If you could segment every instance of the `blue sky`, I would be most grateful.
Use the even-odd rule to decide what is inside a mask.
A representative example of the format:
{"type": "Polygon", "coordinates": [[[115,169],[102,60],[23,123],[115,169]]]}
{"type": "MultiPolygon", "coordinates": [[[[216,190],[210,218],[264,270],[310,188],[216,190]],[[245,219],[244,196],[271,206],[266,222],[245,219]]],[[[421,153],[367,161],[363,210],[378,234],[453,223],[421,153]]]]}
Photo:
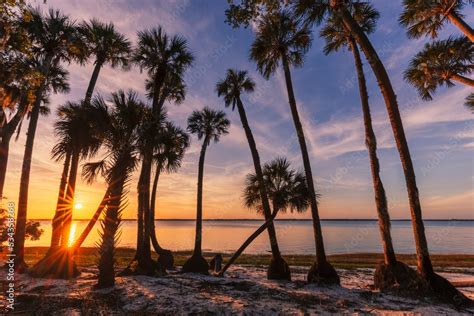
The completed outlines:
{"type": "MultiPolygon", "coordinates": [[[[78,21],[93,18],[114,22],[117,28],[135,42],[136,31],[160,25],[170,34],[181,34],[186,38],[196,58],[194,66],[186,75],[188,90],[185,102],[181,106],[168,105],[170,118],[183,127],[190,112],[208,105],[217,109],[224,109],[223,103],[214,92],[215,82],[223,77],[227,68],[247,69],[256,82],[257,91],[243,99],[263,162],[278,156],[287,156],[295,168],[301,168],[301,160],[287,101],[285,84],[281,71],[266,81],[255,70],[255,65],[248,60],[248,51],[254,37],[252,29],[233,29],[224,23],[227,1],[181,0],[156,1],[150,0],[65,1],[49,0],[45,5],[37,1],[42,8],[59,8],[78,21]]],[[[412,56],[423,47],[427,39],[409,40],[397,22],[401,9],[401,1],[377,0],[372,2],[381,15],[376,32],[370,37],[388,71],[397,95],[414,164],[425,218],[474,218],[473,177],[474,119],[463,103],[471,89],[461,86],[439,90],[433,101],[425,102],[418,97],[415,90],[403,80],[403,72],[412,56]]],[[[303,67],[292,71],[295,92],[309,147],[314,177],[319,191],[322,195],[320,210],[322,218],[376,218],[369,165],[365,147],[357,81],[351,53],[346,51],[327,56],[322,53],[324,42],[315,30],[314,40],[303,67]]],[[[252,170],[252,161],[238,115],[225,108],[232,122],[231,133],[209,148],[205,167],[204,218],[256,218],[255,213],[242,207],[241,193],[245,175],[252,170]]],[[[74,64],[69,65],[71,93],[51,96],[52,115],[41,118],[35,146],[30,201],[30,217],[50,218],[53,213],[61,169],[61,165],[50,160],[50,151],[55,141],[53,132],[54,108],[68,100],[77,100],[83,97],[92,71],[92,65],[81,66],[74,64]]],[[[368,64],[364,60],[375,130],[378,142],[382,176],[387,193],[392,218],[409,218],[409,212],[403,174],[383,100],[368,64]]],[[[195,138],[179,173],[162,177],[159,188],[158,218],[193,218],[195,213],[195,198],[199,142],[195,138]]],[[[105,67],[99,76],[96,92],[106,95],[118,89],[134,89],[144,97],[144,75],[136,68],[126,73],[105,67]]],[[[5,192],[10,199],[16,201],[24,139],[24,135],[13,145],[5,192]]],[[[100,180],[92,186],[80,182],[77,199],[86,207],[73,216],[86,219],[94,210],[103,192],[104,182],[100,180]]],[[[129,199],[130,204],[123,217],[135,217],[136,183],[131,183],[129,199]]],[[[449,24],[440,34],[441,39],[461,32],[449,24]]],[[[474,11],[465,8],[466,22],[474,24],[474,11]]],[[[285,216],[310,218],[309,214],[285,216]]]]}

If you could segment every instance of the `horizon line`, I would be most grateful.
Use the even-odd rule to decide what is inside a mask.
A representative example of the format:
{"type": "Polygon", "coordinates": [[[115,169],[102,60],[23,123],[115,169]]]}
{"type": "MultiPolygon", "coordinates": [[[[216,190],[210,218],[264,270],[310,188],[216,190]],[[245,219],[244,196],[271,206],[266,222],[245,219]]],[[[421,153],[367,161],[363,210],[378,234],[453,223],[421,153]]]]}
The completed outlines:
{"type": "MultiPolygon", "coordinates": [[[[328,218],[326,219],[320,219],[320,221],[379,221],[375,218],[328,218]]],[[[213,218],[208,219],[203,219],[203,221],[264,221],[264,219],[240,218],[231,218],[227,219],[213,218]]],[[[423,219],[423,221],[474,221],[474,218],[426,218],[428,219],[423,219]]],[[[155,219],[155,221],[194,221],[197,219],[193,218],[186,219],[178,218],[174,219],[170,218],[165,218],[161,219],[155,219]]],[[[274,221],[312,221],[312,218],[304,219],[290,219],[274,219],[274,221]]],[[[390,221],[412,221],[408,218],[403,219],[390,219],[390,221]]],[[[51,221],[51,219],[28,219],[34,221],[51,221]]],[[[71,219],[74,221],[89,221],[90,219],[86,218],[84,219],[71,219]]],[[[121,219],[121,221],[137,221],[137,219],[126,219],[121,219]]]]}

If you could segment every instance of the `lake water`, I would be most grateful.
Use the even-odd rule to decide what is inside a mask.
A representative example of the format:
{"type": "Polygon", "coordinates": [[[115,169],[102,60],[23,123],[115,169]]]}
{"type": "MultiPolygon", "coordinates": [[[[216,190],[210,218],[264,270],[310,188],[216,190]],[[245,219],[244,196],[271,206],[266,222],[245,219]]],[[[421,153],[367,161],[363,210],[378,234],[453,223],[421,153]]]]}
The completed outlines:
{"type": "MultiPolygon", "coordinates": [[[[361,252],[382,252],[377,221],[333,221],[322,221],[322,226],[327,254],[337,254],[361,252]]],[[[474,221],[431,221],[427,220],[425,226],[430,252],[440,254],[454,253],[463,254],[474,254],[474,221]]],[[[244,240],[260,226],[262,222],[258,221],[203,221],[203,249],[207,251],[232,252],[238,248],[244,240]]],[[[278,220],[276,226],[279,244],[283,253],[290,254],[315,254],[312,221],[302,221],[278,220]]],[[[156,222],[157,238],[163,247],[173,250],[189,250],[193,248],[194,242],[195,222],[191,220],[180,221],[168,220],[156,222]]],[[[392,221],[392,235],[394,242],[395,250],[400,253],[415,253],[411,221],[392,221]]],[[[123,221],[119,246],[134,248],[136,244],[136,221],[123,221]]],[[[269,251],[268,233],[264,232],[247,248],[246,253],[261,254],[269,251]]],[[[36,241],[27,241],[26,246],[49,246],[51,235],[51,221],[41,221],[41,226],[45,231],[40,240],[36,241]]],[[[71,239],[76,238],[88,223],[85,221],[74,221],[71,230],[71,239]]],[[[96,226],[82,246],[94,246],[98,238],[98,228],[100,224],[96,226]]]]}

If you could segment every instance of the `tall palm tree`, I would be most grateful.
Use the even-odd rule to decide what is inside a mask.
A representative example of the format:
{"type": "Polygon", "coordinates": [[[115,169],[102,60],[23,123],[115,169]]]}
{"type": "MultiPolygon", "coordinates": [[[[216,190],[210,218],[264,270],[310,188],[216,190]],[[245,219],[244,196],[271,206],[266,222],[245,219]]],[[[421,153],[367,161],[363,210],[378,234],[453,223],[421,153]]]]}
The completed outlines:
{"type": "MultiPolygon", "coordinates": [[[[363,66],[357,43],[351,34],[345,27],[341,19],[334,15],[329,16],[325,25],[320,34],[326,41],[326,45],[324,51],[326,55],[340,50],[346,48],[352,51],[359,83],[359,91],[361,102],[365,132],[365,141],[369,155],[377,211],[381,236],[384,252],[384,263],[388,266],[394,266],[397,262],[390,232],[390,219],[385,191],[380,175],[380,170],[379,161],[377,155],[377,148],[376,137],[373,128],[369,104],[369,100],[363,66]]],[[[367,2],[356,2],[350,8],[350,12],[365,33],[370,34],[375,30],[376,22],[379,17],[379,13],[367,2]]]]}
{"type": "Polygon", "coordinates": [[[154,160],[156,165],[155,172],[151,194],[151,210],[150,221],[152,224],[152,228],[150,234],[152,245],[159,256],[158,261],[165,269],[171,269],[174,265],[174,259],[171,251],[161,247],[157,239],[155,229],[155,216],[157,191],[159,178],[162,172],[172,173],[177,172],[181,165],[186,151],[190,144],[189,135],[183,130],[170,122],[167,122],[164,130],[160,137],[160,143],[154,154],[154,160]]]}
{"type": "MultiPolygon", "coordinates": [[[[256,175],[258,179],[262,204],[262,209],[266,220],[269,220],[271,216],[271,211],[266,188],[264,182],[260,159],[256,144],[251,130],[248,121],[243,103],[241,99],[241,94],[253,92],[255,87],[255,83],[248,75],[246,71],[241,71],[232,69],[228,69],[224,80],[219,81],[216,86],[217,95],[224,98],[225,106],[227,107],[232,106],[232,111],[237,106],[240,117],[249,145],[254,165],[256,175]]],[[[282,257],[278,245],[274,224],[271,222],[268,228],[269,237],[272,251],[272,259],[267,272],[268,279],[291,279],[291,273],[289,267],[282,257]]]]}
{"type": "MultiPolygon", "coordinates": [[[[267,190],[269,198],[272,202],[273,209],[272,216],[251,235],[234,254],[218,274],[222,276],[226,271],[235,261],[245,249],[273,220],[280,211],[285,212],[289,209],[290,211],[303,212],[310,206],[311,195],[307,186],[305,177],[303,173],[292,170],[289,162],[284,158],[276,158],[263,166],[263,174],[265,186],[267,190]]],[[[264,212],[261,198],[259,181],[256,174],[248,174],[246,180],[246,184],[244,190],[244,199],[245,205],[249,208],[255,209],[260,213],[264,212]]]]}
{"type": "MultiPolygon", "coordinates": [[[[171,91],[165,87],[165,83],[172,77],[178,82],[182,82],[182,77],[184,73],[191,65],[194,58],[192,54],[188,49],[186,40],[178,35],[169,37],[159,25],[158,27],[138,32],[138,43],[133,55],[133,60],[140,68],[140,70],[146,70],[148,75],[149,91],[152,95],[152,109],[155,116],[154,125],[161,121],[157,118],[162,115],[163,103],[168,97],[161,92],[171,91]]],[[[150,212],[151,208],[150,195],[150,186],[153,158],[153,152],[154,146],[153,135],[149,135],[151,140],[144,145],[144,149],[142,155],[142,164],[140,172],[138,187],[138,217],[137,252],[135,257],[142,269],[148,269],[152,267],[151,263],[150,234],[152,227],[150,212]]],[[[159,130],[156,127],[152,130],[159,130]]]]}
{"type": "MultiPolygon", "coordinates": [[[[84,164],[83,174],[86,180],[92,182],[100,174],[104,177],[107,183],[107,191],[110,195],[105,213],[105,217],[101,225],[98,267],[99,271],[97,287],[104,288],[113,286],[115,282],[114,252],[116,247],[122,211],[126,204],[127,183],[136,167],[138,159],[137,143],[140,133],[139,131],[151,116],[148,110],[133,91],[125,92],[121,90],[111,95],[110,101],[112,108],[108,110],[109,114],[104,140],[105,158],[101,161],[84,164]]],[[[93,101],[101,108],[108,108],[105,100],[100,97],[93,101]]]]}
{"type": "Polygon", "coordinates": [[[405,72],[405,80],[415,86],[423,99],[428,100],[432,100],[432,95],[438,87],[444,85],[449,87],[454,85],[453,81],[472,87],[474,87],[474,80],[468,77],[473,72],[474,56],[474,45],[465,37],[449,37],[448,39],[425,44],[424,49],[417,54],[411,61],[409,67],[405,72]]]}
{"type": "Polygon", "coordinates": [[[194,250],[192,256],[183,264],[182,272],[194,272],[208,274],[209,266],[202,254],[202,217],[203,213],[202,209],[203,191],[204,165],[206,150],[212,141],[216,144],[224,134],[228,134],[230,122],[223,111],[217,111],[205,106],[201,111],[195,111],[188,117],[188,131],[193,134],[196,134],[199,140],[203,139],[199,160],[198,178],[197,199],[196,233],[194,250]]]}
{"type": "Polygon", "coordinates": [[[281,11],[277,13],[265,16],[259,24],[256,34],[256,38],[252,45],[250,53],[250,58],[256,62],[258,71],[267,79],[275,72],[281,62],[284,72],[288,95],[289,103],[300,147],[306,177],[311,196],[311,209],[316,247],[316,261],[311,268],[308,275],[308,281],[313,282],[334,283],[339,284],[340,281],[336,271],[329,263],[326,257],[317,202],[310,161],[303,129],[299,116],[293,89],[290,67],[297,67],[303,64],[304,55],[310,47],[311,41],[311,35],[308,27],[301,27],[299,23],[294,19],[288,11],[281,11]]]}
{"type": "Polygon", "coordinates": [[[474,42],[474,30],[463,20],[463,16],[461,12],[465,4],[464,1],[450,0],[439,0],[435,1],[429,0],[404,0],[403,3],[404,10],[399,19],[400,23],[404,26],[408,28],[407,33],[409,37],[418,38],[425,35],[435,39],[438,35],[438,32],[441,30],[448,20],[455,25],[469,38],[471,42],[474,42]]]}
{"type": "Polygon", "coordinates": [[[445,279],[434,273],[433,267],[430,258],[422,217],[422,211],[416,182],[414,169],[400,114],[398,107],[398,103],[389,77],[384,66],[377,53],[364,31],[354,19],[344,4],[339,0],[330,0],[330,8],[332,12],[342,19],[344,25],[350,32],[357,42],[364,53],[373,71],[384,99],[391,124],[395,140],[399,153],[405,176],[416,246],[418,271],[421,277],[425,279],[434,291],[440,295],[443,299],[458,304],[466,301],[465,296],[461,293],[445,279]]]}
{"type": "Polygon", "coordinates": [[[131,52],[131,45],[128,39],[123,35],[117,31],[112,23],[104,23],[96,19],[93,19],[88,22],[84,21],[79,25],[78,30],[82,37],[86,47],[87,55],[93,55],[95,59],[94,62],[94,69],[84,99],[85,103],[90,103],[97,80],[101,69],[105,64],[109,64],[113,68],[121,68],[127,70],[129,67],[129,60],[131,52]]]}

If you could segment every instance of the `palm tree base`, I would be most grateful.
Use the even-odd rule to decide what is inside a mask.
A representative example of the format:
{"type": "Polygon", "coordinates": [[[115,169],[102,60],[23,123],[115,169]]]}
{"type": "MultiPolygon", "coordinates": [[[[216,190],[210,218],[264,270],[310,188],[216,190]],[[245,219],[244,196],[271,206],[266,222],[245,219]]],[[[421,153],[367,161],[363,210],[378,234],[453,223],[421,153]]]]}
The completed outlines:
{"type": "Polygon", "coordinates": [[[50,249],[44,258],[35,264],[28,272],[30,276],[40,278],[63,279],[71,279],[76,277],[80,275],[80,272],[77,266],[73,257],[73,254],[70,249],[61,247],[60,248],[50,249]]]}
{"type": "Polygon", "coordinates": [[[459,307],[474,307],[474,301],[467,297],[462,293],[453,285],[446,279],[439,275],[435,273],[428,278],[428,282],[431,290],[435,297],[436,297],[441,301],[459,307]]]}
{"type": "Polygon", "coordinates": [[[135,259],[122,271],[117,275],[121,277],[124,276],[143,275],[155,277],[160,277],[166,275],[166,271],[164,267],[158,262],[153,260],[139,260],[135,259]]]}
{"type": "Polygon", "coordinates": [[[158,257],[157,262],[163,267],[167,270],[175,269],[174,268],[174,257],[171,251],[166,249],[161,249],[158,253],[158,257]]]}
{"type": "Polygon", "coordinates": [[[318,262],[313,263],[308,273],[307,278],[307,282],[316,284],[325,285],[340,285],[340,279],[335,269],[329,262],[326,261],[322,264],[318,264],[318,262]]]}
{"type": "Polygon", "coordinates": [[[184,264],[182,268],[182,272],[187,273],[192,273],[209,274],[209,265],[205,258],[200,254],[193,254],[184,264]]]}
{"type": "Polygon", "coordinates": [[[291,281],[291,272],[289,267],[285,260],[281,257],[277,257],[279,258],[272,258],[267,271],[267,278],[270,280],[286,280],[291,281]]]}
{"type": "Polygon", "coordinates": [[[375,288],[383,292],[390,292],[395,294],[411,296],[416,293],[427,293],[428,289],[427,283],[419,275],[416,270],[413,269],[404,263],[398,261],[394,264],[390,264],[380,263],[376,268],[374,275],[374,284],[375,288]]]}
{"type": "MultiPolygon", "coordinates": [[[[14,272],[19,274],[23,274],[28,272],[28,266],[25,262],[24,260],[19,260],[21,261],[15,260],[14,267],[14,272]]],[[[7,271],[11,269],[11,266],[10,266],[7,261],[3,267],[7,271]]]]}

